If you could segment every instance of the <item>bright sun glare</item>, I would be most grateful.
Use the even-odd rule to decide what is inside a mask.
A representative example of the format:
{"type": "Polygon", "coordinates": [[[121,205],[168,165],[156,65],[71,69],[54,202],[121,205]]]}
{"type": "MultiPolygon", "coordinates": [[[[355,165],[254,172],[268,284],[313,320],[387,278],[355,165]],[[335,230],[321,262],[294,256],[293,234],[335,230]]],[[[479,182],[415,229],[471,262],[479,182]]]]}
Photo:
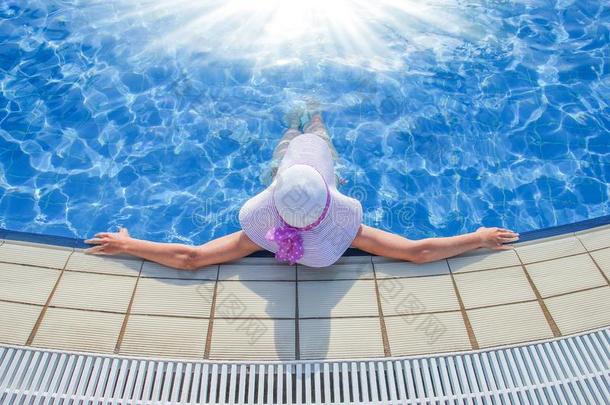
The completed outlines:
{"type": "Polygon", "coordinates": [[[466,18],[459,0],[275,0],[214,0],[206,1],[184,0],[144,0],[134,3],[124,0],[125,11],[122,15],[123,19],[140,18],[148,24],[155,24],[160,35],[150,43],[149,49],[188,49],[214,53],[226,58],[254,58],[262,64],[279,64],[312,58],[323,58],[370,68],[390,69],[399,67],[402,62],[398,56],[415,49],[451,47],[465,39],[475,39],[488,33],[489,29],[466,18]]]}

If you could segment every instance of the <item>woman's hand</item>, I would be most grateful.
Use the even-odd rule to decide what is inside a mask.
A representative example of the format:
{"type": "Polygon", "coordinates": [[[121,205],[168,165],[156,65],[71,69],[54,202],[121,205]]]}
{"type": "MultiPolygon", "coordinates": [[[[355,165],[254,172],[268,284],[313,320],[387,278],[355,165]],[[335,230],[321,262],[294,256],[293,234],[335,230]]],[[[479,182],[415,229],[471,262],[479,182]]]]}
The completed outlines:
{"type": "Polygon", "coordinates": [[[497,250],[505,250],[512,249],[512,247],[504,244],[516,241],[519,239],[519,234],[507,229],[494,227],[490,228],[482,227],[475,232],[480,237],[481,247],[497,250]]]}
{"type": "Polygon", "coordinates": [[[103,255],[114,255],[122,253],[125,253],[127,243],[131,238],[126,228],[120,228],[119,232],[112,233],[108,232],[97,233],[94,238],[85,240],[85,243],[98,245],[85,250],[85,253],[103,255]]]}

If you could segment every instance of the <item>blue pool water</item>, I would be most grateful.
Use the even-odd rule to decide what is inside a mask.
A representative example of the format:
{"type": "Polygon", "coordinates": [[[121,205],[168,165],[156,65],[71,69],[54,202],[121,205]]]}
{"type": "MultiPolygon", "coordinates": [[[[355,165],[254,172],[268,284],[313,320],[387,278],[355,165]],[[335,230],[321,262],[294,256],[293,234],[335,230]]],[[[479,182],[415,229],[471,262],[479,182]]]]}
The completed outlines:
{"type": "Polygon", "coordinates": [[[265,186],[262,174],[284,129],[283,114],[309,97],[320,101],[334,143],[341,156],[340,173],[348,182],[341,191],[362,201],[366,222],[414,238],[455,234],[473,230],[482,225],[499,225],[523,231],[610,214],[610,6],[606,0],[434,1],[426,11],[418,8],[427,1],[380,2],[377,10],[366,9],[360,1],[339,1],[327,11],[319,0],[305,12],[295,0],[294,9],[268,20],[263,14],[276,7],[271,0],[260,1],[258,10],[248,9],[245,1],[209,2],[130,1],[4,0],[0,6],[0,226],[7,229],[82,237],[123,224],[138,238],[199,243],[238,229],[238,207],[265,186]]]}

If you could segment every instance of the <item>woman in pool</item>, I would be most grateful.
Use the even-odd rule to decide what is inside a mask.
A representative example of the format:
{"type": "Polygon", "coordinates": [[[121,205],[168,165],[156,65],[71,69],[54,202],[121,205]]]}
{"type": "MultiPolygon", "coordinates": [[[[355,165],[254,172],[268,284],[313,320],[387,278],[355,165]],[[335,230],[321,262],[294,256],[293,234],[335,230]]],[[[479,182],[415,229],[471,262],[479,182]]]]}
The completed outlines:
{"type": "Polygon", "coordinates": [[[418,263],[425,263],[450,257],[476,248],[509,249],[505,244],[518,240],[518,234],[502,228],[480,228],[475,232],[458,236],[412,240],[362,224],[362,207],[358,201],[348,197],[337,190],[337,179],[334,169],[335,151],[319,113],[313,113],[302,134],[299,130],[300,119],[292,119],[289,128],[274,151],[272,167],[272,182],[266,189],[246,202],[240,210],[239,219],[242,229],[199,246],[153,242],[131,238],[124,227],[117,233],[101,232],[85,242],[96,245],[86,251],[93,254],[129,254],[175,268],[189,270],[238,259],[260,250],[272,251],[279,261],[302,264],[313,267],[323,267],[335,263],[350,246],[372,254],[418,263]]]}

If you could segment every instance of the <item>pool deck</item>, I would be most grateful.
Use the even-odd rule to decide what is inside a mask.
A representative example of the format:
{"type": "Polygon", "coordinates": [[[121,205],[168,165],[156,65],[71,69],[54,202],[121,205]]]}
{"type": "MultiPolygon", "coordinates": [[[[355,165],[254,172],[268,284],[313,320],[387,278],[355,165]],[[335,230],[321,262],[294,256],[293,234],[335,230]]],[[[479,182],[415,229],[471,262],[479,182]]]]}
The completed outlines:
{"type": "Polygon", "coordinates": [[[446,260],[420,265],[371,256],[346,256],[332,266],[322,269],[283,265],[268,257],[249,257],[236,262],[189,271],[175,270],[134,258],[85,255],[81,247],[69,247],[5,239],[0,242],[0,344],[145,357],[223,360],[284,360],[380,358],[475,350],[561,337],[610,326],[610,224],[588,229],[515,244],[514,249],[500,252],[480,250],[446,260]]]}

